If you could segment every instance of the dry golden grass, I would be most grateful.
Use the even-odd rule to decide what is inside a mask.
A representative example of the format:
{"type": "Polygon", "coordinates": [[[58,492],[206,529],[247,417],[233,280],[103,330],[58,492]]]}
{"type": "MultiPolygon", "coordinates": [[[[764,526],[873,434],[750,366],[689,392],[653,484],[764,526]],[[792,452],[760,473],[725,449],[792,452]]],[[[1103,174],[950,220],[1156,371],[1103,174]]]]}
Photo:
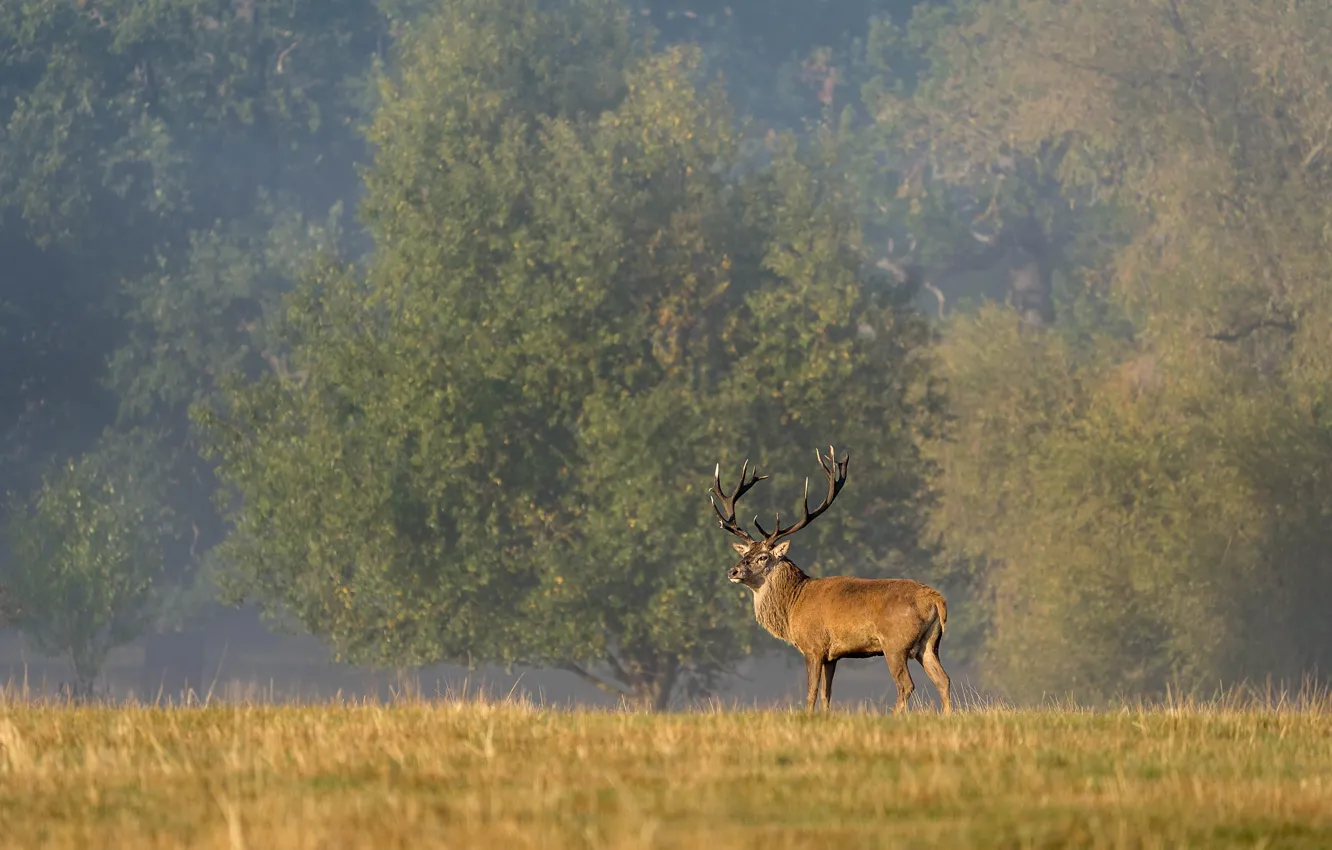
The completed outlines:
{"type": "Polygon", "coordinates": [[[318,847],[592,848],[1055,847],[1332,847],[1332,710],[1315,703],[1266,707],[1209,704],[1108,711],[975,709],[948,718],[922,712],[901,718],[869,713],[807,717],[795,712],[719,711],[669,715],[551,710],[517,703],[476,701],[405,702],[393,705],[239,706],[175,709],[46,706],[12,701],[0,705],[0,846],[119,847],[313,848],[318,847]]]}

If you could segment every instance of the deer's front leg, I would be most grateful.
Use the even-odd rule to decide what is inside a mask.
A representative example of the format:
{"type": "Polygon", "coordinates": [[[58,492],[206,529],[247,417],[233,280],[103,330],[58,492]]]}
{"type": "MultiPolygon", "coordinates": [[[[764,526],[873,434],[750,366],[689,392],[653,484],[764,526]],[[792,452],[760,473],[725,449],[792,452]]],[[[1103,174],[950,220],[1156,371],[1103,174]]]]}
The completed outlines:
{"type": "Polygon", "coordinates": [[[823,663],[822,667],[823,685],[823,705],[825,712],[831,712],[831,700],[833,680],[837,666],[838,660],[834,659],[823,663]]]}
{"type": "Polygon", "coordinates": [[[807,711],[813,712],[818,698],[820,681],[823,668],[823,660],[811,654],[805,656],[807,676],[807,711]]]}

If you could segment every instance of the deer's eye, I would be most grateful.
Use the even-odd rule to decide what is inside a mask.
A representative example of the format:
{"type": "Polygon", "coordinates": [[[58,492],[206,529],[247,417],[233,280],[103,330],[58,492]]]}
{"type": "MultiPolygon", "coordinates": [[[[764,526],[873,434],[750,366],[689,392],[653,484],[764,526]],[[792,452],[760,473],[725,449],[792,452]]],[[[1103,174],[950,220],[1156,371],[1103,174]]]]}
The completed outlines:
{"type": "Polygon", "coordinates": [[[762,563],[767,561],[769,556],[765,553],[758,555],[758,563],[762,563]]]}

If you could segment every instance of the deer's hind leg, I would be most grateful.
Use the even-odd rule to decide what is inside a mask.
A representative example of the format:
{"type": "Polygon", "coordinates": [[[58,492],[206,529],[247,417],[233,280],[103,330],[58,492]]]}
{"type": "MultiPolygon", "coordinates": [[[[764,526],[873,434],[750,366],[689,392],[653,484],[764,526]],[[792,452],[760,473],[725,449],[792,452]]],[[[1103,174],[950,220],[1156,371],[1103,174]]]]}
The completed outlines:
{"type": "Polygon", "coordinates": [[[897,688],[897,699],[894,710],[894,714],[901,714],[907,710],[909,698],[914,691],[914,685],[907,666],[907,652],[900,650],[887,650],[884,655],[897,688]]]}
{"type": "Polygon", "coordinates": [[[946,715],[951,714],[950,685],[950,679],[943,667],[938,654],[938,650],[942,634],[942,629],[936,629],[926,643],[923,651],[920,656],[920,661],[925,671],[935,686],[941,699],[942,713],[946,715]]]}

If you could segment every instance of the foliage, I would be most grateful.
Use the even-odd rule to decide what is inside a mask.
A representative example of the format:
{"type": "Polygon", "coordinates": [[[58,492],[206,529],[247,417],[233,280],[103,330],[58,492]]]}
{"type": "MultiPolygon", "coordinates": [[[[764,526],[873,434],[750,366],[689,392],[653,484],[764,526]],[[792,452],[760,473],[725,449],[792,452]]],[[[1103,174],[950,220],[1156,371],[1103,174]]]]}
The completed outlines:
{"type": "Polygon", "coordinates": [[[861,493],[806,541],[819,543],[822,566],[874,571],[918,555],[928,472],[915,443],[939,411],[922,352],[930,338],[924,323],[904,305],[910,294],[866,267],[845,181],[802,161],[790,140],[780,144],[775,168],[736,179],[734,120],[720,91],[696,88],[697,57],[686,49],[641,55],[623,9],[601,0],[553,4],[511,0],[444,6],[404,42],[399,77],[386,84],[370,135],[377,149],[363,212],[378,248],[365,273],[331,266],[305,284],[290,305],[288,332],[298,379],[234,384],[224,408],[204,415],[225,478],[240,494],[229,552],[239,568],[239,591],[284,608],[353,658],[419,662],[461,657],[561,664],[637,699],[663,706],[676,687],[703,688],[743,652],[752,627],[741,596],[724,586],[727,540],[710,526],[704,495],[714,461],[739,462],[741,445],[782,469],[822,442],[852,443],[861,493]]]}
{"type": "Polygon", "coordinates": [[[356,193],[353,162],[365,149],[355,123],[374,98],[368,81],[383,40],[413,4],[370,0],[202,2],[196,0],[65,2],[7,3],[0,14],[0,241],[8,262],[0,274],[0,355],[9,367],[0,383],[0,474],[6,489],[31,490],[47,457],[80,454],[106,425],[152,427],[174,459],[172,503],[193,523],[193,537],[173,542],[167,556],[172,580],[187,594],[199,556],[223,531],[208,502],[213,483],[186,430],[185,407],[212,392],[215,377],[234,368],[274,368],[282,363],[265,342],[266,308],[288,284],[310,243],[327,245],[335,236],[317,221],[356,193]]]}
{"type": "Polygon", "coordinates": [[[347,59],[369,54],[385,27],[384,18],[371,1],[287,2],[253,0],[225,5],[174,0],[147,4],[123,0],[90,4],[58,2],[10,4],[0,19],[0,43],[5,44],[3,98],[7,136],[0,162],[0,206],[20,214],[39,242],[89,239],[166,224],[186,211],[227,218],[249,206],[254,185],[286,170],[283,179],[312,178],[355,151],[338,148],[356,140],[343,129],[357,115],[357,99],[348,95],[364,66],[347,59]]]}
{"type": "MultiPolygon", "coordinates": [[[[120,282],[152,275],[154,283],[184,289],[189,275],[176,273],[193,253],[190,231],[257,226],[245,220],[257,205],[256,187],[298,192],[313,209],[324,211],[353,184],[350,161],[362,147],[352,125],[364,99],[356,80],[364,76],[387,22],[371,0],[296,3],[253,0],[228,5],[181,0],[149,3],[100,1],[9,3],[0,15],[0,119],[6,126],[0,150],[0,234],[8,261],[0,278],[1,336],[11,368],[0,387],[13,419],[1,423],[14,443],[39,454],[68,447],[50,443],[50,434],[97,434],[116,404],[90,384],[102,376],[101,362],[121,344],[122,320],[148,334],[158,313],[132,301],[127,312],[115,297],[120,282]]],[[[211,328],[230,316],[196,310],[192,328],[211,328]]],[[[151,292],[132,291],[147,301],[161,301],[159,285],[151,292]]],[[[130,410],[138,410],[138,387],[130,386],[130,410]]]]}
{"type": "Polygon", "coordinates": [[[264,368],[283,374],[286,366],[270,338],[274,312],[281,309],[280,298],[317,252],[335,252],[342,246],[341,205],[335,205],[324,221],[308,221],[294,200],[277,201],[260,193],[261,202],[253,214],[189,234],[189,246],[182,264],[159,252],[156,272],[126,285],[124,318],[131,328],[127,340],[110,360],[108,380],[119,389],[121,416],[130,421],[164,411],[180,410],[213,394],[217,377],[238,370],[251,375],[264,368]]]}
{"type": "Polygon", "coordinates": [[[11,557],[2,582],[11,590],[17,611],[10,619],[42,653],[67,657],[73,665],[79,694],[88,694],[109,650],[135,639],[148,627],[153,613],[155,583],[163,571],[162,544],[174,534],[173,513],[168,505],[163,471],[149,434],[112,435],[108,434],[96,451],[49,470],[39,491],[25,504],[11,505],[7,532],[11,557]]]}
{"type": "Polygon", "coordinates": [[[758,124],[780,130],[803,130],[827,109],[839,110],[856,101],[858,88],[864,80],[856,55],[872,20],[905,20],[916,5],[928,5],[930,0],[802,0],[652,0],[641,5],[640,15],[658,30],[665,44],[696,44],[701,54],[703,72],[709,79],[723,78],[732,104],[758,124]]]}
{"type": "Polygon", "coordinates": [[[1104,266],[1087,270],[1079,298],[1127,331],[1024,336],[993,310],[955,323],[946,352],[959,426],[956,440],[939,458],[949,475],[941,524],[957,548],[989,564],[988,585],[996,597],[988,649],[989,679],[1023,695],[1076,688],[1079,694],[1157,690],[1169,684],[1269,675],[1292,678],[1326,666],[1328,593],[1332,442],[1322,400],[1332,379],[1328,364],[1325,201],[1330,171],[1324,163],[1325,131],[1332,121],[1325,93],[1332,76],[1319,36],[1332,22],[1325,6],[1229,2],[1201,6],[1148,2],[1061,3],[1018,0],[977,4],[945,33],[938,49],[951,60],[941,96],[960,114],[986,117],[964,126],[975,149],[1032,156],[1054,144],[1066,151],[1057,176],[1070,193],[1095,193],[1121,210],[1124,228],[1104,266]]]}

